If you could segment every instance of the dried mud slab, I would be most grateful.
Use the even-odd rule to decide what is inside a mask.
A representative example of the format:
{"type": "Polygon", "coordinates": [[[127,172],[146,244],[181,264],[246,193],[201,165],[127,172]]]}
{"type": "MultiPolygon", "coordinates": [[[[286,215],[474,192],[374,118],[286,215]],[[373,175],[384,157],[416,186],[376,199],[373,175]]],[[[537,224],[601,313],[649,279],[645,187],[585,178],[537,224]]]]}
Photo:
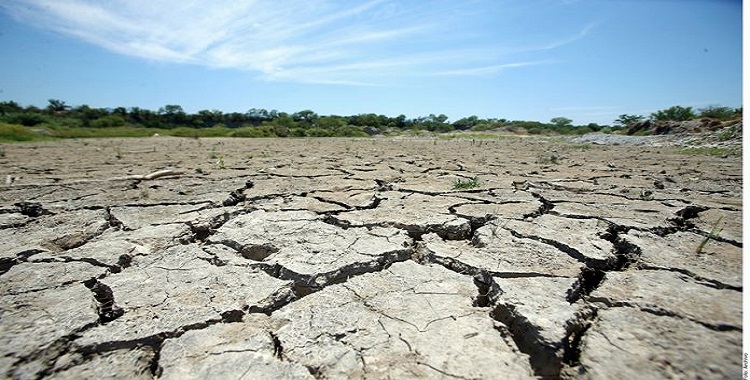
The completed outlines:
{"type": "Polygon", "coordinates": [[[472,378],[489,377],[532,378],[533,373],[526,358],[510,342],[506,342],[492,319],[487,318],[487,310],[472,306],[472,297],[476,297],[476,289],[471,279],[435,266],[424,266],[411,261],[395,264],[382,272],[360,276],[343,284],[332,286],[292,304],[272,315],[282,326],[275,333],[283,350],[281,356],[310,368],[316,377],[332,378],[397,377],[401,378],[448,377],[472,378]]]}
{"type": "Polygon", "coordinates": [[[157,137],[144,139],[73,140],[2,145],[0,210],[0,378],[277,378],[281,379],[436,378],[736,378],[741,374],[742,331],[742,178],[740,157],[687,154],[677,146],[657,146],[639,138],[639,146],[605,146],[548,137],[508,137],[489,140],[410,138],[333,139],[199,139],[157,137]]]}
{"type": "Polygon", "coordinates": [[[631,308],[616,308],[602,311],[585,336],[581,349],[581,365],[578,372],[573,374],[576,377],[588,379],[611,378],[698,378],[713,379],[736,378],[741,377],[741,355],[737,355],[738,348],[741,344],[741,334],[722,331],[714,331],[695,323],[682,319],[639,311],[631,308]]]}

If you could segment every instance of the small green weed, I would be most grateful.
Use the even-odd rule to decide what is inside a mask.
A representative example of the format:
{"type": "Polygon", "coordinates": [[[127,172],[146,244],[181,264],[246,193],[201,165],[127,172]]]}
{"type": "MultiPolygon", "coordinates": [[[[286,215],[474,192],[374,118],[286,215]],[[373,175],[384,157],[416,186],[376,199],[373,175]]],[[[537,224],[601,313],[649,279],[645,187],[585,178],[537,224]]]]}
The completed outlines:
{"type": "Polygon", "coordinates": [[[568,146],[568,149],[573,150],[582,150],[584,151],[589,150],[593,147],[589,144],[583,144],[579,145],[574,145],[568,146]]]}
{"type": "Polygon", "coordinates": [[[479,179],[476,175],[475,177],[468,179],[456,179],[453,183],[453,190],[460,190],[473,189],[481,186],[479,179]]]}
{"type": "Polygon", "coordinates": [[[718,147],[696,147],[694,148],[685,148],[679,151],[680,153],[690,155],[697,155],[720,156],[731,156],[740,155],[739,151],[735,149],[726,148],[718,147]]]}
{"type": "Polygon", "coordinates": [[[719,227],[719,225],[723,218],[723,216],[721,216],[714,224],[712,227],[711,231],[709,233],[698,246],[695,251],[696,253],[700,254],[703,250],[708,241],[715,238],[723,229],[723,227],[719,227]]]}
{"type": "Polygon", "coordinates": [[[226,167],[223,156],[219,156],[216,162],[216,165],[218,169],[226,169],[226,167]]]}

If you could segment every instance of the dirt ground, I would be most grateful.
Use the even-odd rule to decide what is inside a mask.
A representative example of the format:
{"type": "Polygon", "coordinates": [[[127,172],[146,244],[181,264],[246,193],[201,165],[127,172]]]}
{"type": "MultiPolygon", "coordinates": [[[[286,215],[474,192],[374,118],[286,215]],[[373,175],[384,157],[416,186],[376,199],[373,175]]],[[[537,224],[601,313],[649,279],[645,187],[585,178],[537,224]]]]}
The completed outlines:
{"type": "Polygon", "coordinates": [[[201,139],[154,137],[143,139],[92,139],[2,145],[0,202],[0,377],[35,378],[85,378],[105,375],[126,378],[185,377],[280,378],[656,378],[669,377],[738,378],[741,372],[742,330],[742,156],[707,155],[673,146],[597,145],[550,137],[510,137],[495,139],[379,138],[361,139],[201,139]]]}

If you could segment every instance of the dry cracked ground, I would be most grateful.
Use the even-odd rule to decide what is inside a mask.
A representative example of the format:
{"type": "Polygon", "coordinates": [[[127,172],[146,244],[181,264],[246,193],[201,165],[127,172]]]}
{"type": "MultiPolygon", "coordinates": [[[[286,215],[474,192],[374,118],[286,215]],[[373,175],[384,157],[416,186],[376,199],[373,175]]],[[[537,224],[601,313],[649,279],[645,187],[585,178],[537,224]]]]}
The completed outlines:
{"type": "Polygon", "coordinates": [[[77,140],[2,146],[0,198],[0,375],[9,378],[271,378],[294,379],[395,378],[475,379],[524,378],[739,378],[741,371],[742,215],[740,158],[683,154],[673,147],[577,145],[558,138],[510,138],[494,140],[372,139],[185,139],[156,137],[147,139],[77,140]]]}

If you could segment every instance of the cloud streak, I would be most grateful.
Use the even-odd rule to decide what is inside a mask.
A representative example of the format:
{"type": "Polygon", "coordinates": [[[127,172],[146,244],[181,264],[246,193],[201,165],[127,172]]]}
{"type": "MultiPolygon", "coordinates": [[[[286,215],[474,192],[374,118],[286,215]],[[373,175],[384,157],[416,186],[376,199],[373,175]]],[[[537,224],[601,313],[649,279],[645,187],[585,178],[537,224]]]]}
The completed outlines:
{"type": "MultiPolygon", "coordinates": [[[[506,70],[554,62],[550,59],[522,60],[510,54],[497,53],[501,40],[490,40],[466,17],[476,17],[476,2],[434,1],[427,7],[424,3],[387,0],[370,0],[353,6],[343,1],[246,1],[216,0],[212,1],[140,0],[3,0],[0,8],[24,23],[72,36],[116,53],[161,62],[181,63],[242,70],[255,73],[262,79],[294,82],[360,85],[374,85],[394,83],[413,76],[430,76],[449,77],[497,75],[506,70]],[[486,37],[482,41],[472,36],[486,37]]],[[[570,37],[537,45],[536,51],[552,50],[584,38],[590,31],[590,26],[570,37]]]]}

